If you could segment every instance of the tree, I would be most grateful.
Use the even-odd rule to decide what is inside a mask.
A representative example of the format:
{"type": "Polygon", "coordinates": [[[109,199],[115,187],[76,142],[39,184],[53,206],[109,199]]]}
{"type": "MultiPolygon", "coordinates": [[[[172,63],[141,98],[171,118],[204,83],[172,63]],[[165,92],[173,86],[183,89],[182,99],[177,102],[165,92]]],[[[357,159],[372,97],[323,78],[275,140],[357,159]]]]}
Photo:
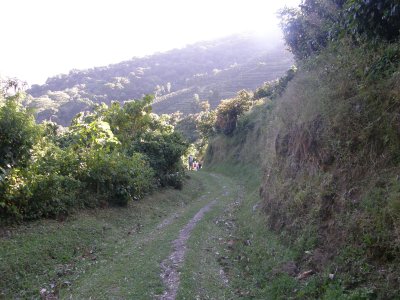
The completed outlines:
{"type": "Polygon", "coordinates": [[[350,34],[355,40],[366,39],[377,42],[382,40],[391,41],[397,40],[400,35],[400,5],[399,0],[303,0],[299,8],[287,8],[281,11],[281,25],[283,30],[286,43],[297,59],[303,59],[318,53],[327,46],[330,41],[339,39],[344,35],[350,34]]]}
{"type": "Polygon", "coordinates": [[[140,141],[138,140],[134,142],[134,150],[144,154],[148,157],[150,165],[156,172],[156,176],[161,186],[171,185],[177,188],[181,188],[183,179],[183,168],[181,158],[187,150],[189,145],[188,144],[180,133],[174,132],[170,133],[166,132],[149,132],[144,135],[140,141]]]}
{"type": "Polygon", "coordinates": [[[326,47],[329,41],[335,39],[338,35],[340,31],[341,17],[340,12],[344,2],[341,0],[304,0],[298,8],[285,8],[280,12],[281,18],[281,26],[283,30],[285,40],[291,51],[297,59],[304,59],[320,51],[326,47]]]}
{"type": "Polygon", "coordinates": [[[400,34],[400,2],[397,0],[349,0],[346,4],[346,24],[353,34],[364,36],[370,39],[378,40],[381,39],[392,41],[398,38],[400,34]]]}
{"type": "Polygon", "coordinates": [[[214,110],[210,110],[210,105],[208,101],[203,101],[199,104],[202,109],[202,110],[199,114],[198,112],[196,120],[197,125],[196,127],[203,141],[203,143],[215,134],[215,130],[214,126],[216,121],[216,113],[214,110]]]}
{"type": "Polygon", "coordinates": [[[122,106],[117,102],[112,103],[109,109],[105,109],[102,116],[110,125],[113,132],[123,144],[138,138],[150,128],[153,122],[151,115],[151,104],[154,96],[148,95],[141,100],[128,101],[122,106]]]}
{"type": "Polygon", "coordinates": [[[6,97],[12,95],[14,95],[13,96],[17,94],[25,91],[27,87],[27,83],[17,78],[13,78],[1,79],[0,77],[0,90],[2,97],[6,97]]]}
{"type": "Polygon", "coordinates": [[[0,168],[10,168],[18,164],[24,164],[30,156],[30,151],[40,136],[40,128],[36,125],[33,114],[31,111],[25,109],[20,103],[20,93],[14,96],[6,98],[4,104],[0,109],[0,168]]]}
{"type": "Polygon", "coordinates": [[[219,104],[217,108],[216,119],[215,127],[217,132],[221,132],[227,135],[231,134],[235,130],[237,123],[238,117],[250,108],[252,103],[252,97],[250,93],[242,89],[235,98],[226,100],[222,100],[220,106],[219,104]]]}

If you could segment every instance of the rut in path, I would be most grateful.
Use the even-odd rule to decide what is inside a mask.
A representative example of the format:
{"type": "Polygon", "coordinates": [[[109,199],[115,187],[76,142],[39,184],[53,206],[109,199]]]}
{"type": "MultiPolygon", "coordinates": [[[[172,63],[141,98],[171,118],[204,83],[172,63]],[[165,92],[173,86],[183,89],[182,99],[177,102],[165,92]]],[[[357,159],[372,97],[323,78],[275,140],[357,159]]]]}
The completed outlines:
{"type": "Polygon", "coordinates": [[[196,225],[203,217],[205,212],[209,211],[213,205],[217,202],[217,199],[212,201],[202,208],[197,213],[181,231],[177,239],[173,243],[173,251],[171,255],[161,263],[161,266],[163,271],[161,276],[165,285],[167,289],[164,293],[159,299],[166,300],[174,300],[176,296],[180,282],[180,278],[178,270],[183,264],[186,251],[186,245],[192,231],[196,225]]]}

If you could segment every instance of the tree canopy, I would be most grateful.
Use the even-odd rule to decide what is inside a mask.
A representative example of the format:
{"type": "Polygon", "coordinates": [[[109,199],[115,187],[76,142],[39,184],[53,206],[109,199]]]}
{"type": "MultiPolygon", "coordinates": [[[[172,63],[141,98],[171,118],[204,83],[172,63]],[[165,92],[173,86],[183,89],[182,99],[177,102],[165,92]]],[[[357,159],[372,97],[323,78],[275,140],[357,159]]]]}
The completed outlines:
{"type": "Polygon", "coordinates": [[[19,94],[2,99],[0,109],[0,215],[3,221],[29,220],[44,217],[55,217],[66,214],[75,208],[109,205],[126,205],[129,201],[139,199],[156,187],[169,185],[181,189],[184,175],[181,157],[186,153],[188,145],[169,123],[151,112],[152,96],[146,96],[142,99],[129,101],[122,105],[114,102],[109,106],[101,104],[91,113],[79,113],[74,119],[70,127],[62,129],[54,123],[36,124],[32,112],[22,107],[19,94]]]}

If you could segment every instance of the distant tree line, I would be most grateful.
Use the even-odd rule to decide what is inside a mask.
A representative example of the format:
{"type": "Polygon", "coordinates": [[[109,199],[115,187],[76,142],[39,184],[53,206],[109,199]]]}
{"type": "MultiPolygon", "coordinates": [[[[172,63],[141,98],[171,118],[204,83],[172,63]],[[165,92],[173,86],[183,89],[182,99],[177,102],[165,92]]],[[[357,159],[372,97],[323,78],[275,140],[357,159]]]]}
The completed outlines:
{"type": "Polygon", "coordinates": [[[154,110],[161,113],[179,110],[184,113],[194,113],[186,103],[192,98],[192,94],[186,96],[185,90],[192,89],[202,97],[208,99],[214,109],[218,104],[221,98],[229,98],[242,88],[254,88],[264,81],[266,75],[272,79],[280,75],[292,63],[291,56],[281,50],[282,45],[279,41],[279,47],[272,49],[266,47],[267,42],[251,36],[236,36],[209,42],[204,42],[181,49],[177,49],[140,58],[134,58],[130,60],[115,64],[83,70],[72,70],[67,74],[62,74],[48,78],[44,85],[34,85],[27,91],[28,95],[24,100],[24,105],[35,108],[37,121],[50,120],[64,126],[68,126],[71,120],[79,111],[92,110],[94,105],[104,103],[110,105],[113,100],[121,103],[130,99],[138,99],[147,94],[154,94],[157,100],[164,97],[171,98],[167,101],[154,101],[154,110]],[[269,71],[269,64],[273,65],[269,71]]]}

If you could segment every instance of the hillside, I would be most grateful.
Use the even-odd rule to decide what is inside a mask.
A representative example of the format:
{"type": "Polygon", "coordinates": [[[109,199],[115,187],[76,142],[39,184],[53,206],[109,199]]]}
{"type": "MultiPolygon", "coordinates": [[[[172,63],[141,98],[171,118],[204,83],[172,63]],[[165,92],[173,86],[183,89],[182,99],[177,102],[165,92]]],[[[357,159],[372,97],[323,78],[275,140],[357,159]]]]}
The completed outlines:
{"type": "Polygon", "coordinates": [[[266,226],[261,234],[249,224],[249,233],[253,238],[253,249],[236,246],[224,263],[235,265],[237,255],[250,258],[240,269],[238,277],[250,277],[249,289],[255,299],[399,299],[400,258],[400,203],[399,199],[400,145],[399,117],[400,107],[400,50],[398,18],[382,18],[388,23],[371,25],[376,20],[367,18],[369,11],[377,15],[389,8],[393,15],[400,13],[391,1],[383,1],[381,12],[374,3],[365,1],[358,7],[345,6],[348,11],[355,10],[360,14],[346,14],[338,3],[334,10],[331,1],[322,1],[320,8],[312,1],[305,1],[300,14],[293,13],[286,26],[287,40],[297,58],[298,70],[282,95],[267,100],[239,118],[236,128],[231,134],[215,136],[209,146],[206,163],[225,172],[233,171],[225,166],[236,166],[232,176],[242,176],[240,169],[252,167],[263,174],[259,189],[260,201],[253,209],[260,208],[266,226]],[[343,32],[332,40],[332,28],[343,28],[349,18],[354,24],[353,35],[343,32]],[[272,243],[282,245],[286,250],[278,254],[265,240],[273,232],[272,243]],[[314,20],[319,15],[323,24],[317,33],[307,18],[314,20]],[[275,264],[270,261],[275,255],[279,256],[275,264]],[[319,48],[308,47],[313,41],[319,48]],[[326,18],[327,13],[337,18],[326,18]]]}
{"type": "Polygon", "coordinates": [[[132,99],[139,99],[145,94],[154,94],[156,98],[152,110],[157,113],[171,113],[179,110],[184,113],[191,113],[199,110],[195,99],[208,100],[214,109],[221,99],[232,97],[241,89],[254,89],[266,81],[275,79],[283,74],[293,63],[292,57],[284,48],[282,42],[263,37],[258,37],[250,35],[240,35],[222,39],[194,44],[181,49],[177,49],[140,58],[135,58],[117,64],[85,70],[73,70],[68,74],[64,74],[49,78],[44,85],[33,85],[27,92],[31,95],[26,102],[28,106],[36,108],[38,122],[49,119],[64,125],[68,125],[73,116],[80,111],[90,109],[93,104],[102,102],[109,104],[113,101],[121,102],[132,99]]]}
{"type": "MultiPolygon", "coordinates": [[[[157,84],[155,106],[166,105],[162,110],[189,107],[188,111],[202,110],[178,121],[176,116],[159,116],[151,113],[150,98],[98,106],[92,113],[77,118],[63,133],[52,123],[36,124],[32,112],[20,103],[20,95],[3,98],[0,108],[0,218],[11,221],[0,232],[0,243],[5,250],[0,255],[0,269],[5,279],[0,284],[0,295],[6,298],[62,298],[237,299],[378,299],[400,299],[400,4],[391,0],[303,0],[298,9],[285,9],[281,13],[285,41],[295,58],[296,66],[279,79],[262,85],[253,92],[243,90],[220,102],[213,111],[203,100],[208,95],[210,100],[223,98],[236,88],[253,84],[268,64],[268,70],[275,70],[265,57],[274,57],[273,52],[251,57],[248,46],[243,46],[243,55],[231,60],[236,52],[222,46],[231,38],[210,47],[196,45],[182,50],[170,51],[178,58],[166,62],[176,63],[178,72],[174,76],[180,80],[157,84]],[[207,48],[224,53],[216,69],[207,48]],[[193,170],[187,163],[189,154],[202,163],[203,170],[193,170]],[[204,55],[198,60],[184,55],[189,48],[204,55]],[[186,59],[187,66],[198,62],[194,76],[188,69],[179,69],[186,59]],[[178,132],[193,136],[190,146],[178,132]],[[43,220],[56,217],[59,221],[43,220]]],[[[91,89],[67,75],[46,83],[54,89],[59,85],[63,90],[47,92],[45,87],[31,87],[32,95],[46,93],[49,97],[27,98],[25,104],[49,109],[50,117],[65,122],[71,113],[61,106],[90,108],[93,102],[112,101],[101,89],[110,88],[116,93],[133,82],[117,73],[115,82],[87,79],[91,89]]],[[[158,82],[149,79],[156,66],[141,64],[132,76],[151,86],[158,82]]],[[[76,70],[76,79],[84,73],[76,70]]]]}

